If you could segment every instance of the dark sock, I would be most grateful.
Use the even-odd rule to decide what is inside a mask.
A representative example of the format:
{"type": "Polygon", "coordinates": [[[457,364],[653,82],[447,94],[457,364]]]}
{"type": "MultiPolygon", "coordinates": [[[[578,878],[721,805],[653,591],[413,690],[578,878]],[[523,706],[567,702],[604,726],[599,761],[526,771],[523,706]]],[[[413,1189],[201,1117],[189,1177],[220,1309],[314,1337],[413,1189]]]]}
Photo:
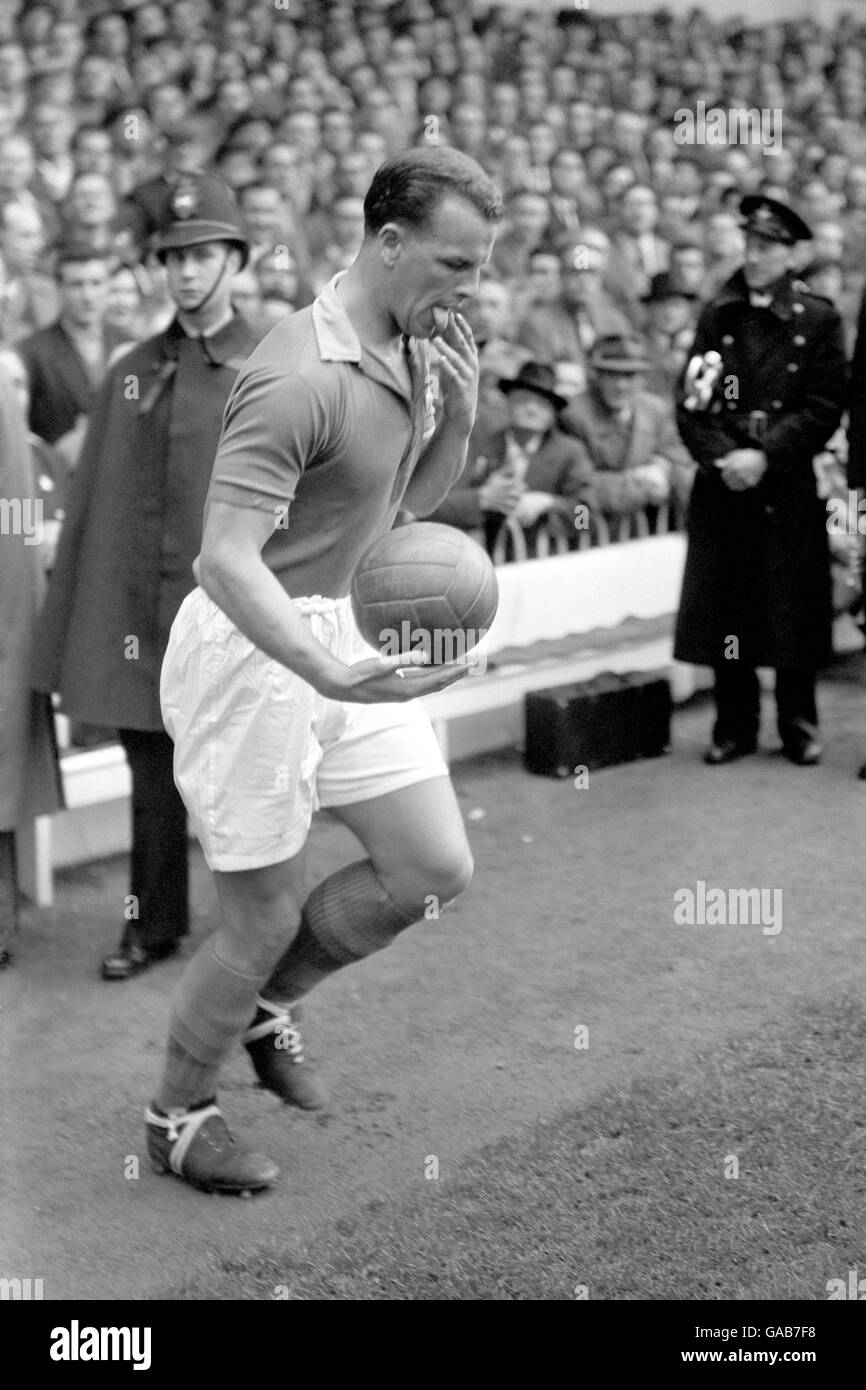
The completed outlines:
{"type": "Polygon", "coordinates": [[[369,859],[349,865],[327,878],[314,889],[304,904],[300,928],[294,940],[278,963],[261,993],[268,1000],[290,1003],[308,992],[330,974],[389,945],[396,935],[421,917],[420,911],[409,912],[396,904],[385,890],[369,859]]]}

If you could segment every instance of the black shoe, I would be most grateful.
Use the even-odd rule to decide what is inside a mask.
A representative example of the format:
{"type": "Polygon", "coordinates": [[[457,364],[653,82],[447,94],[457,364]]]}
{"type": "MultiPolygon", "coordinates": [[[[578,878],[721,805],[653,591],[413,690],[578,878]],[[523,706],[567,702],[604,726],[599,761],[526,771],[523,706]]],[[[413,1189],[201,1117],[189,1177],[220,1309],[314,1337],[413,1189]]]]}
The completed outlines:
{"type": "Polygon", "coordinates": [[[120,945],[118,950],[102,959],[100,971],[102,979],[110,981],[125,981],[175,954],[178,947],[173,944],[159,950],[147,950],[137,944],[120,945]]]}
{"type": "Polygon", "coordinates": [[[0,970],[1,970],[11,967],[13,960],[12,954],[8,948],[4,947],[0,947],[0,970]]]}
{"type": "Polygon", "coordinates": [[[214,1099],[185,1111],[166,1113],[149,1107],[146,1112],[148,1153],[155,1170],[160,1173],[174,1173],[202,1191],[212,1193],[242,1194],[266,1189],[274,1183],[279,1175],[277,1165],[267,1157],[249,1150],[236,1140],[224,1121],[214,1099]]]}
{"type": "Polygon", "coordinates": [[[272,1091],[286,1104],[309,1110],[317,1110],[325,1105],[328,1097],[314,1063],[306,1057],[298,1023],[301,1013],[300,1005],[286,1006],[259,999],[257,1012],[250,1027],[241,1039],[251,1058],[261,1086],[272,1091]]]}
{"type": "Polygon", "coordinates": [[[784,755],[794,764],[800,766],[813,766],[819,764],[823,750],[820,743],[813,739],[808,739],[791,744],[787,744],[783,746],[784,755]]]}
{"type": "Polygon", "coordinates": [[[866,781],[866,762],[860,768],[858,774],[858,779],[866,781]]]}
{"type": "Polygon", "coordinates": [[[733,739],[727,739],[717,743],[713,742],[708,748],[704,756],[705,763],[712,766],[716,766],[732,762],[746,756],[753,754],[757,751],[757,743],[753,741],[744,742],[733,739]]]}

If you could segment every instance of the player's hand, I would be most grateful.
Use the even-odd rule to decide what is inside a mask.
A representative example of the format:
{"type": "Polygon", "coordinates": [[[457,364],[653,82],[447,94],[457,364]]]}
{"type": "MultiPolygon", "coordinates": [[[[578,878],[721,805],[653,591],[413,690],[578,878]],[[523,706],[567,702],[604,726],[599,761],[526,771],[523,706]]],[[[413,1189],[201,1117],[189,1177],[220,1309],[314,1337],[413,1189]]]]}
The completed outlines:
{"type": "Polygon", "coordinates": [[[757,485],[767,470],[767,458],[761,450],[750,448],[734,449],[722,458],[716,460],[716,466],[720,468],[722,480],[729,489],[735,491],[747,490],[757,485]]]}
{"type": "Polygon", "coordinates": [[[472,668],[469,663],[454,662],[430,665],[423,652],[417,651],[391,657],[379,657],[366,659],[344,668],[344,672],[323,693],[329,698],[356,703],[404,702],[425,694],[443,689],[466,676],[472,668]]]}
{"type": "Polygon", "coordinates": [[[449,315],[448,324],[444,331],[433,335],[433,340],[440,357],[440,388],[443,418],[451,424],[456,425],[468,434],[474,422],[478,395],[479,367],[477,350],[472,332],[465,318],[457,311],[449,315]]]}

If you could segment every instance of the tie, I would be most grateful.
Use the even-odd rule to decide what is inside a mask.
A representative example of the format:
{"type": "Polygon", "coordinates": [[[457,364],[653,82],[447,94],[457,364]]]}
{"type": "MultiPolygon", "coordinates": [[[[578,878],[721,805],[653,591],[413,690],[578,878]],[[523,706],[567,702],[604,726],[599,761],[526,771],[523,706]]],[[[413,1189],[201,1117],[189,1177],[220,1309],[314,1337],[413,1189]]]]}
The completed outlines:
{"type": "Polygon", "coordinates": [[[751,292],[749,296],[750,306],[758,308],[768,308],[772,302],[773,297],[772,293],[763,294],[756,292],[751,292]]]}

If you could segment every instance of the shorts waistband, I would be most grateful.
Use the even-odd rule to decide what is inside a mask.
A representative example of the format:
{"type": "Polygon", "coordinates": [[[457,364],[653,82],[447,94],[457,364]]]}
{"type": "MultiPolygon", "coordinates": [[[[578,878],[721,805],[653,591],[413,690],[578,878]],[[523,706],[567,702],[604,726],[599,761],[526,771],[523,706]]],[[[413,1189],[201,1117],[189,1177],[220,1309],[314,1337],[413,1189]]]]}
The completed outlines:
{"type": "Polygon", "coordinates": [[[349,595],[338,598],[329,598],[318,595],[310,596],[290,596],[293,603],[305,614],[328,614],[332,613],[341,614],[347,612],[351,606],[351,600],[349,595]]]}

